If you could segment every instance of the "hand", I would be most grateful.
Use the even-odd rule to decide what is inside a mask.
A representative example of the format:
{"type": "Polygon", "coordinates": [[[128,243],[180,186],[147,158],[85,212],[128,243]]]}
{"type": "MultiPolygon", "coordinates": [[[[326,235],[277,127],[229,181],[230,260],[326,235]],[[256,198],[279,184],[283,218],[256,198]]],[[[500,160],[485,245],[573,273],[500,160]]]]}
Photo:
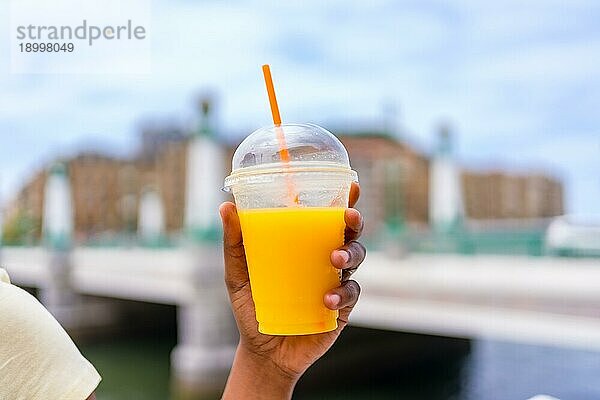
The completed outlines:
{"type": "MultiPolygon", "coordinates": [[[[366,253],[364,246],[357,242],[363,227],[363,220],[359,212],[352,208],[346,209],[344,217],[346,223],[345,236],[345,245],[331,253],[331,264],[342,271],[342,284],[326,293],[323,300],[326,307],[333,310],[339,310],[338,325],[337,330],[319,334],[295,336],[272,336],[259,333],[256,319],[239,219],[235,205],[229,201],[221,204],[220,211],[224,232],[225,281],[228,290],[232,308],[240,334],[240,340],[232,369],[223,398],[289,398],[296,382],[305,371],[330,348],[346,325],[350,314],[359,297],[360,288],[357,282],[349,279],[352,274],[364,260],[366,253]]],[[[349,207],[353,207],[358,200],[360,190],[357,183],[353,183],[350,190],[349,207]]]]}

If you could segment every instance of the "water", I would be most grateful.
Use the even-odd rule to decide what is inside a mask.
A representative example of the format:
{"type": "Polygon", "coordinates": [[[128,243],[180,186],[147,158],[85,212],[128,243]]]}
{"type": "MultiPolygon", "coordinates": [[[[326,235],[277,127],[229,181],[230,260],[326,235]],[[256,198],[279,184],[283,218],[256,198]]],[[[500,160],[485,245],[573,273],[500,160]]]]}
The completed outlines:
{"type": "MultiPolygon", "coordinates": [[[[347,392],[342,389],[348,382],[340,381],[337,390],[326,389],[296,396],[300,400],[335,399],[402,399],[497,400],[527,399],[537,394],[548,394],[564,400],[577,400],[600,399],[600,353],[568,349],[480,340],[473,342],[469,353],[461,357],[446,360],[443,366],[436,365],[426,369],[403,369],[401,374],[391,377],[385,377],[347,392]]],[[[82,351],[96,366],[103,376],[103,381],[97,391],[99,400],[168,400],[169,384],[169,354],[174,342],[173,338],[142,339],[126,339],[82,346],[82,351]]],[[[367,371],[371,365],[357,365],[355,369],[367,371]]]]}
{"type": "Polygon", "coordinates": [[[102,376],[102,381],[96,392],[98,400],[164,400],[169,398],[170,352],[176,342],[170,338],[132,339],[130,338],[91,344],[80,345],[81,352],[91,361],[102,376]]]}
{"type": "Polygon", "coordinates": [[[541,393],[567,400],[572,399],[582,400],[600,399],[600,353],[541,346],[533,346],[487,341],[477,341],[463,371],[465,383],[460,399],[525,399],[541,393]]]}

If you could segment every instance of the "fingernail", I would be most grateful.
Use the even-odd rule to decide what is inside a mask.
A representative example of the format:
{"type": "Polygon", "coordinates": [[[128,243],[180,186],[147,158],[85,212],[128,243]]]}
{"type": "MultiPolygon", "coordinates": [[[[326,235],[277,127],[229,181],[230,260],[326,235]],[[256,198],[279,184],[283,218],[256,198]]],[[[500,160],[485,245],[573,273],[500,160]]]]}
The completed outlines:
{"type": "Polygon", "coordinates": [[[344,264],[347,264],[349,260],[350,256],[349,252],[345,250],[340,250],[339,253],[341,256],[344,262],[344,264]]]}
{"type": "Polygon", "coordinates": [[[337,306],[340,304],[341,300],[341,296],[337,294],[331,294],[333,295],[329,295],[330,302],[331,302],[333,306],[337,306]]]}

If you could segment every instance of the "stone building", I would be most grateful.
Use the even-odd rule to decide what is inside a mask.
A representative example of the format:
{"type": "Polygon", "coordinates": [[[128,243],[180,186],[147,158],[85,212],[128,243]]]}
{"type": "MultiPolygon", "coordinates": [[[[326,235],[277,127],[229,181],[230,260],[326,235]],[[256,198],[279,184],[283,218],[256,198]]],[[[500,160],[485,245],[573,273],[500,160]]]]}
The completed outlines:
{"type": "Polygon", "coordinates": [[[540,174],[508,174],[500,171],[484,172],[464,171],[462,178],[463,190],[465,202],[466,215],[473,219],[507,219],[544,218],[559,215],[564,213],[562,184],[554,178],[540,174]]]}
{"type": "Polygon", "coordinates": [[[5,215],[3,219],[4,224],[3,228],[2,242],[9,244],[13,243],[24,244],[34,244],[41,236],[42,213],[44,201],[44,190],[46,182],[46,172],[37,172],[26,183],[5,210],[5,215]]]}
{"type": "Polygon", "coordinates": [[[412,223],[426,223],[428,219],[428,159],[423,155],[418,153],[405,144],[396,140],[389,136],[375,133],[364,133],[351,135],[338,135],[348,151],[352,166],[358,173],[361,189],[361,197],[358,207],[369,222],[365,228],[367,234],[378,231],[387,223],[401,223],[405,221],[412,223]]]}
{"type": "MultiPolygon", "coordinates": [[[[188,136],[182,131],[174,129],[159,129],[141,134],[140,152],[130,158],[120,158],[86,152],[64,162],[68,169],[74,205],[74,228],[77,242],[84,242],[97,236],[136,231],[139,200],[142,192],[150,188],[157,191],[163,202],[166,232],[173,234],[183,230],[186,190],[186,176],[188,136]]],[[[429,217],[429,157],[392,137],[375,132],[351,134],[335,132],[348,150],[353,168],[358,171],[361,188],[361,197],[358,207],[368,221],[365,234],[369,235],[385,227],[406,223],[410,225],[427,225],[429,217]]],[[[462,180],[465,215],[470,219],[542,218],[563,214],[563,196],[561,183],[553,178],[539,174],[512,175],[502,172],[463,171],[462,180]]],[[[30,238],[39,238],[44,188],[47,172],[43,170],[34,174],[23,187],[9,207],[5,224],[5,231],[13,230],[24,220],[30,238]]],[[[224,165],[228,167],[235,146],[226,146],[224,165]]]]}
{"type": "MultiPolygon", "coordinates": [[[[145,146],[144,140],[157,141],[155,136],[143,135],[141,148],[146,150],[131,158],[119,158],[96,153],[86,152],[64,161],[68,172],[73,200],[75,241],[84,242],[97,236],[131,232],[136,232],[139,201],[142,192],[150,188],[157,191],[161,197],[164,209],[166,230],[171,233],[179,231],[182,227],[185,192],[186,152],[186,137],[182,136],[161,141],[159,146],[145,146]]],[[[27,234],[35,240],[40,238],[43,207],[44,187],[48,173],[46,169],[35,172],[8,207],[5,230],[13,230],[24,223],[28,223],[27,234]]]]}

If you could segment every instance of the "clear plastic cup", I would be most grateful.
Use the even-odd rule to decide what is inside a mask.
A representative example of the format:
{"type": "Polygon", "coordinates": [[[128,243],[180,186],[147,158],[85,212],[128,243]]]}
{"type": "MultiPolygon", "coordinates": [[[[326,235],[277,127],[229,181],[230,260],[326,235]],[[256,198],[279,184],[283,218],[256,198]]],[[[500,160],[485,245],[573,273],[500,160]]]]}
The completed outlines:
{"type": "Polygon", "coordinates": [[[330,253],[344,242],[344,211],[347,206],[351,183],[357,180],[357,173],[351,169],[346,149],[334,135],[319,126],[310,124],[284,124],[259,129],[247,137],[238,147],[233,157],[231,174],[226,178],[224,189],[233,193],[239,214],[257,320],[260,333],[275,335],[299,335],[326,332],[336,329],[338,313],[325,307],[323,297],[327,291],[339,285],[339,271],[330,264],[330,253]],[[281,156],[282,132],[288,156],[281,156]]]}

